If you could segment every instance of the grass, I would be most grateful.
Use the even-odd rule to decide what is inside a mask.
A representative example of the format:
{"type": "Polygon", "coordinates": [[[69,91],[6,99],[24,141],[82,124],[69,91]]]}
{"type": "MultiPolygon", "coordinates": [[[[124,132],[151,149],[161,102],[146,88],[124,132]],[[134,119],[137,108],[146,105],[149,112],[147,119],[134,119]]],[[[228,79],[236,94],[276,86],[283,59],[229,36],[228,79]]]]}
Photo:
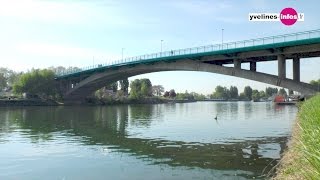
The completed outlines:
{"type": "Polygon", "coordinates": [[[297,123],[293,130],[292,139],[290,143],[289,148],[281,160],[281,164],[275,179],[320,179],[320,94],[312,98],[301,104],[298,114],[297,118],[297,123]]]}

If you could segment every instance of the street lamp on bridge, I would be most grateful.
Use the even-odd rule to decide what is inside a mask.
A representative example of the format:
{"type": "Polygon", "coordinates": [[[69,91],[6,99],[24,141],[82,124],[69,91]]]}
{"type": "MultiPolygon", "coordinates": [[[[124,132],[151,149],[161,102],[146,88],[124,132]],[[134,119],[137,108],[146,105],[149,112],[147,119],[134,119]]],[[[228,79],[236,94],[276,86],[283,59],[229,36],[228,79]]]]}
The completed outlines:
{"type": "Polygon", "coordinates": [[[224,29],[222,28],[222,50],[223,48],[223,42],[224,44],[223,39],[224,34],[223,33],[224,33],[224,29]]]}
{"type": "Polygon", "coordinates": [[[122,60],[123,62],[123,58],[124,50],[126,48],[122,48],[122,60]]]}
{"type": "Polygon", "coordinates": [[[162,53],[162,44],[164,40],[161,40],[161,55],[162,53]]]}

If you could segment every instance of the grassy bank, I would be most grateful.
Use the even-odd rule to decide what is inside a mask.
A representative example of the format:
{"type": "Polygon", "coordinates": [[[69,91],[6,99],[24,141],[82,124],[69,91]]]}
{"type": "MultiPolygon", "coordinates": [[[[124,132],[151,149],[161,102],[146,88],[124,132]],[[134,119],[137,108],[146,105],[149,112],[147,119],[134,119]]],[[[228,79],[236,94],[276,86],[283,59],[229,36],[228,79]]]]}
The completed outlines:
{"type": "Polygon", "coordinates": [[[295,127],[294,127],[291,141],[289,145],[289,148],[282,158],[281,162],[277,175],[274,179],[320,179],[320,93],[318,95],[312,98],[301,104],[297,117],[297,121],[295,127]]]}

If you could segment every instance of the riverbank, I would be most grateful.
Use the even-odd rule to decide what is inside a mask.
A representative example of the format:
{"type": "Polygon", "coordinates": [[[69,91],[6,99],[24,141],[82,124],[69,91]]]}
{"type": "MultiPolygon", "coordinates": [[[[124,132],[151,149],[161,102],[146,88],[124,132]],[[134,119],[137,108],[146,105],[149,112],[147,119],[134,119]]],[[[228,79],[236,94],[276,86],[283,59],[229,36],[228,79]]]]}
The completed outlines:
{"type": "Polygon", "coordinates": [[[111,100],[105,101],[107,100],[92,99],[88,99],[86,103],[83,104],[87,105],[108,105],[127,104],[155,104],[174,103],[183,103],[196,102],[196,100],[180,100],[163,98],[155,97],[149,97],[147,98],[135,99],[131,99],[127,98],[120,100],[111,100]]]}
{"type": "Polygon", "coordinates": [[[61,105],[61,104],[57,102],[52,100],[34,99],[10,99],[6,100],[0,100],[0,107],[15,106],[54,106],[61,105]]]}
{"type": "Polygon", "coordinates": [[[288,150],[284,154],[280,162],[280,166],[277,170],[277,176],[273,179],[320,179],[320,114],[320,93],[318,95],[308,100],[301,105],[298,113],[296,123],[294,126],[291,140],[290,141],[288,150]]]}

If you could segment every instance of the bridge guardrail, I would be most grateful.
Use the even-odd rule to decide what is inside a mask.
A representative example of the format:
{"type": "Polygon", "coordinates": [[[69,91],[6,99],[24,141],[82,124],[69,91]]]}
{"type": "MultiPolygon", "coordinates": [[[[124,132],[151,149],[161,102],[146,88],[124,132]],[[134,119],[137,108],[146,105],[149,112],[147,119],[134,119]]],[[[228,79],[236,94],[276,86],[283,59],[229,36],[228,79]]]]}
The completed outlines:
{"type": "Polygon", "coordinates": [[[287,34],[254,39],[225,43],[221,44],[209,45],[196,47],[181,49],[161,52],[136,56],[110,62],[107,62],[103,64],[99,64],[85,67],[80,69],[74,69],[68,70],[61,72],[56,72],[57,77],[65,76],[68,75],[84,71],[93,70],[99,68],[103,68],[115,66],[119,66],[125,64],[135,62],[142,62],[146,60],[157,59],[161,60],[160,58],[170,57],[173,56],[186,55],[200,53],[212,52],[216,51],[234,49],[239,48],[252,47],[262,45],[280,43],[301,40],[305,40],[315,38],[320,38],[320,29],[316,30],[306,31],[302,32],[287,34]]]}

